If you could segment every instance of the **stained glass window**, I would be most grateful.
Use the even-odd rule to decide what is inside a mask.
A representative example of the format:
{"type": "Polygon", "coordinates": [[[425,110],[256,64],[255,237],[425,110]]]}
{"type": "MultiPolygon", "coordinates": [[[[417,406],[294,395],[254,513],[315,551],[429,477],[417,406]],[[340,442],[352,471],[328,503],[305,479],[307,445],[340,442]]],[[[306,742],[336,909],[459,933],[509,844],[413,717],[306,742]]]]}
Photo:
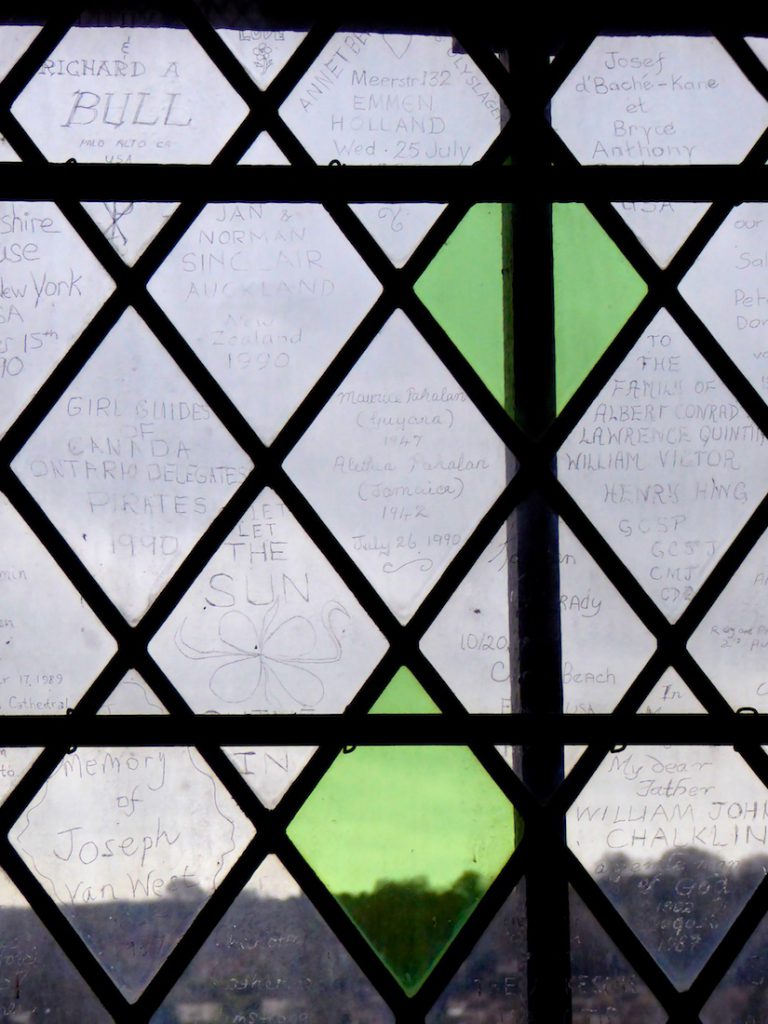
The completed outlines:
{"type": "Polygon", "coordinates": [[[10,1020],[179,1024],[519,1024],[762,1019],[768,853],[764,652],[766,641],[766,345],[768,43],[747,27],[720,34],[696,26],[600,25],[570,33],[508,13],[343,15],[187,0],[169,5],[80,7],[0,15],[0,518],[0,1008],[10,1020]]]}

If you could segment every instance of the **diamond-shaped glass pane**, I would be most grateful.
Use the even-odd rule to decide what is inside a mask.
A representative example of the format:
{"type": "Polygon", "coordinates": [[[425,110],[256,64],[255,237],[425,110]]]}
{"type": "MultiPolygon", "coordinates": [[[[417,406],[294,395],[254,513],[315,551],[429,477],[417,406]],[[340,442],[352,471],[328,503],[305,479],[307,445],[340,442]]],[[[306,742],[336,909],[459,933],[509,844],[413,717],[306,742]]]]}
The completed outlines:
{"type": "Polygon", "coordinates": [[[684,988],[691,983],[764,875],[761,867],[768,838],[768,791],[734,750],[726,747],[632,747],[608,755],[567,814],[568,844],[677,987],[684,988]]]}
{"type": "Polygon", "coordinates": [[[499,204],[477,204],[471,208],[452,233],[415,285],[416,293],[499,402],[505,402],[505,362],[508,352],[505,341],[505,302],[504,207],[499,204]]]}
{"type": "Polygon", "coordinates": [[[262,88],[266,88],[285,65],[305,37],[305,32],[258,29],[242,27],[237,29],[233,28],[221,28],[217,29],[219,35],[241,62],[255,82],[262,88]]]}
{"type": "Polygon", "coordinates": [[[5,1019],[21,1024],[39,1019],[64,1024],[106,1024],[113,1019],[99,1002],[8,876],[0,868],[0,955],[3,961],[3,970],[0,976],[0,1001],[5,1019]]]}
{"type": "MultiPolygon", "coordinates": [[[[516,517],[512,517],[497,535],[451,597],[421,641],[421,648],[464,704],[472,713],[505,713],[519,708],[518,648],[521,641],[517,612],[518,539],[516,517]]],[[[571,713],[611,712],[654,649],[654,640],[562,520],[559,524],[560,627],[561,633],[564,712],[571,713]]]]}
{"type": "Polygon", "coordinates": [[[23,777],[31,765],[42,751],[41,747],[0,747],[0,803],[5,799],[23,777]]]}
{"type": "Polygon", "coordinates": [[[288,458],[284,466],[398,618],[406,622],[507,481],[512,457],[450,374],[404,315],[398,311],[392,316],[288,458]]]}
{"type": "Polygon", "coordinates": [[[386,642],[340,578],[273,491],[264,490],[163,625],[149,651],[196,713],[341,712],[386,651],[386,642]]]}
{"type": "Polygon", "coordinates": [[[765,66],[768,67],[768,39],[760,37],[746,36],[745,40],[765,66]]]}
{"type": "Polygon", "coordinates": [[[469,56],[459,51],[449,36],[439,36],[343,32],[335,34],[281,107],[281,116],[318,163],[340,160],[346,164],[417,164],[422,165],[471,164],[480,158],[498,134],[500,123],[500,97],[469,56]]]}
{"type": "Polygon", "coordinates": [[[156,1024],[172,1021],[263,1021],[303,1024],[389,1024],[394,1020],[389,1010],[288,872],[274,856],[267,857],[193,960],[152,1021],[156,1024]]]}
{"type": "Polygon", "coordinates": [[[117,606],[131,622],[137,621],[210,522],[253,466],[134,311],[128,309],[14,461],[12,467],[117,606]]]}
{"type": "Polygon", "coordinates": [[[766,664],[766,651],[768,647],[768,611],[765,597],[768,586],[768,535],[763,535],[739,568],[693,634],[688,644],[690,651],[724,696],[734,708],[750,706],[764,713],[768,708],[768,672],[766,664]]]}
{"type": "Polygon", "coordinates": [[[50,162],[64,162],[74,157],[78,162],[156,163],[207,163],[216,155],[246,115],[248,107],[227,82],[189,31],[168,27],[75,27],[70,29],[14,103],[11,110],[50,162]]]}
{"type": "Polygon", "coordinates": [[[11,842],[127,998],[136,999],[251,838],[254,829],[199,755],[190,748],[81,748],[65,757],[12,829],[11,842]]]}
{"type": "Polygon", "coordinates": [[[262,131],[238,162],[241,165],[288,165],[289,161],[283,152],[266,132],[262,131]]]}
{"type": "Polygon", "coordinates": [[[402,267],[407,261],[445,208],[444,204],[425,203],[419,204],[400,203],[394,204],[361,203],[350,206],[396,267],[402,267]]]}
{"type": "MultiPolygon", "coordinates": [[[[517,843],[515,809],[467,747],[386,746],[358,747],[337,757],[289,826],[288,835],[409,995],[419,988],[512,853],[517,843]]],[[[409,713],[411,700],[389,701],[385,692],[382,697],[386,710],[409,713]]],[[[396,681],[397,693],[409,693],[408,679],[396,681]]],[[[378,714],[378,703],[370,710],[378,714]]]]}
{"type": "Polygon", "coordinates": [[[169,713],[140,675],[134,670],[130,670],[118,684],[98,711],[98,715],[164,715],[169,713]]]}
{"type": "MultiPolygon", "coordinates": [[[[4,78],[24,52],[40,30],[40,25],[0,25],[0,79],[4,78]]],[[[18,162],[19,157],[5,138],[0,135],[0,162],[18,162]]]]}
{"type": "Polygon", "coordinates": [[[462,966],[426,1018],[427,1024],[442,1024],[449,1021],[487,1020],[496,1024],[517,1024],[527,1019],[526,963],[527,959],[527,945],[525,907],[525,887],[522,881],[512,892],[462,966]]]}
{"type": "Polygon", "coordinates": [[[554,303],[556,355],[556,411],[560,412],[648,291],[643,280],[585,205],[574,203],[559,203],[552,206],[554,303]]]}
{"type": "Polygon", "coordinates": [[[0,135],[0,160],[4,163],[19,162],[20,159],[8,141],[4,136],[0,135]]]}
{"type": "Polygon", "coordinates": [[[473,713],[505,713],[517,708],[518,677],[516,612],[517,606],[516,553],[514,549],[514,519],[502,527],[449,600],[421,640],[420,647],[465,706],[473,713]]]}
{"type": "Polygon", "coordinates": [[[290,786],[312,757],[317,748],[310,746],[282,746],[258,747],[241,745],[223,748],[225,753],[263,804],[273,810],[285,794],[290,786]]]}
{"type": "Polygon", "coordinates": [[[655,648],[655,641],[583,546],[561,520],[559,524],[560,608],[564,711],[574,713],[604,713],[612,711],[655,648]]]}
{"type": "Polygon", "coordinates": [[[716,164],[741,162],[768,124],[768,105],[714,38],[698,36],[637,36],[601,36],[594,40],[558,90],[552,102],[552,124],[581,164],[716,164]]]}
{"type": "Polygon", "coordinates": [[[27,49],[40,30],[40,25],[26,24],[2,24],[0,28],[0,79],[4,78],[27,49]]]}
{"type": "Polygon", "coordinates": [[[671,621],[676,619],[765,493],[768,459],[764,436],[667,313],[660,312],[601,391],[558,453],[558,477],[671,621]]]}
{"type": "Polygon", "coordinates": [[[709,207],[709,203],[665,202],[616,202],[612,204],[650,254],[660,266],[666,267],[709,207]]]}
{"type": "Polygon", "coordinates": [[[150,282],[151,293],[263,439],[270,442],[380,294],[380,285],[323,208],[312,204],[227,203],[207,206],[150,282]]]}
{"type": "Polygon", "coordinates": [[[743,203],[734,208],[727,216],[679,286],[682,294],[751,383],[766,396],[768,392],[768,347],[765,342],[768,319],[768,290],[765,286],[765,276],[768,263],[768,205],[759,203],[743,203]]]}
{"type": "Polygon", "coordinates": [[[116,650],[113,640],[32,532],[4,497],[0,494],[0,715],[45,715],[64,714],[74,706],[116,650]]]}
{"type": "MultiPolygon", "coordinates": [[[[699,1012],[700,1020],[705,1024],[722,1024],[725,1020],[731,1024],[758,1024],[768,1016],[768,991],[765,984],[765,978],[768,967],[768,918],[763,918],[705,1005],[699,1012]]],[[[766,864],[755,860],[754,869],[764,875],[766,864]]]]}
{"type": "MultiPolygon", "coordinates": [[[[442,165],[474,163],[485,153],[500,129],[500,96],[468,55],[459,51],[448,36],[347,33],[336,33],[280,109],[281,115],[318,163],[340,160],[344,164],[442,165]]],[[[442,207],[432,204],[367,204],[355,204],[352,208],[397,266],[407,259],[440,214],[442,207]]]]}
{"type": "Polygon", "coordinates": [[[440,708],[424,689],[410,670],[403,666],[398,670],[370,709],[370,713],[386,715],[391,714],[440,714],[440,708]]]}
{"type": "Polygon", "coordinates": [[[646,697],[638,712],[650,714],[662,713],[669,714],[702,714],[706,710],[674,669],[668,669],[662,675],[646,697]]]}
{"type": "Polygon", "coordinates": [[[635,973],[574,890],[569,889],[570,900],[572,1024],[593,1024],[601,1019],[626,1024],[665,1024],[667,1015],[647,987],[635,973]]]}
{"type": "Polygon", "coordinates": [[[112,280],[85,246],[56,206],[48,202],[2,202],[0,206],[0,411],[0,434],[8,427],[31,398],[112,290],[112,280]]]}
{"type": "Polygon", "coordinates": [[[106,201],[104,202],[87,202],[82,205],[100,228],[107,239],[128,264],[133,264],[154,238],[177,207],[178,203],[170,202],[149,203],[126,201],[106,201]]]}

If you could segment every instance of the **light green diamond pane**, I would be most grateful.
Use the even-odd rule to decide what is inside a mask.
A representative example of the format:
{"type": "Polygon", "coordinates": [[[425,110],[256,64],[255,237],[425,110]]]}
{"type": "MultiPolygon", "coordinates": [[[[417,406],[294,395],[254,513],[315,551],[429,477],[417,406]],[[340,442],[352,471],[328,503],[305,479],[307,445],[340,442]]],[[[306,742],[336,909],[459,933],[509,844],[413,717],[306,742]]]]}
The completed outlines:
{"type": "Polygon", "coordinates": [[[402,667],[398,671],[371,708],[369,713],[380,714],[431,714],[440,713],[440,709],[429,696],[413,674],[409,669],[402,667]]]}
{"type": "Polygon", "coordinates": [[[451,235],[415,285],[416,293],[499,402],[504,403],[504,369],[502,204],[480,204],[472,207],[451,235]]]}
{"type": "Polygon", "coordinates": [[[561,411],[647,292],[645,283],[583,204],[554,204],[552,211],[553,233],[555,332],[556,350],[556,393],[557,413],[561,411]]]}
{"type": "MultiPolygon", "coordinates": [[[[515,810],[471,752],[466,747],[363,747],[338,756],[290,825],[288,835],[409,995],[418,989],[515,848],[515,810]]],[[[395,691],[411,680],[395,677],[395,691]]],[[[398,708],[395,700],[386,709],[391,713],[398,708]]]]}

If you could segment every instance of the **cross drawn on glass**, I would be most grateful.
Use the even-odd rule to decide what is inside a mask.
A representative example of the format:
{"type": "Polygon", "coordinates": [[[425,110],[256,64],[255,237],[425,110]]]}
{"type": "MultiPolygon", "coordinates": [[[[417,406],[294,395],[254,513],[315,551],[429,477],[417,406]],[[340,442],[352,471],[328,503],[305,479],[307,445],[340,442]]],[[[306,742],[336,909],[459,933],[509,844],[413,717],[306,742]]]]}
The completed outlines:
{"type": "MultiPolygon", "coordinates": [[[[508,120],[484,157],[470,168],[317,167],[276,113],[338,24],[321,18],[267,90],[262,94],[195,4],[177,4],[182,20],[251,110],[209,167],[49,165],[8,108],[78,15],[74,8],[54,13],[0,87],[3,133],[24,163],[4,166],[4,199],[54,201],[117,284],[113,292],[0,441],[3,491],[118,642],[118,651],[70,716],[14,716],[3,736],[5,746],[41,746],[46,749],[0,807],[6,837],[69,749],[90,747],[194,747],[256,827],[256,835],[137,999],[130,1004],[6,838],[0,862],[115,1020],[149,1020],[267,852],[277,853],[400,1022],[423,1020],[517,883],[525,876],[527,976],[529,1021],[568,1020],[572,959],[568,921],[569,882],[672,1020],[694,1021],[768,906],[767,886],[761,883],[690,988],[680,992],[564,842],[564,815],[611,747],[628,743],[706,743],[734,747],[765,783],[762,715],[736,714],[686,649],[686,642],[762,534],[768,519],[765,498],[674,624],[669,622],[552,471],[556,453],[662,305],[667,308],[701,355],[764,434],[768,425],[763,401],[675,288],[736,202],[764,199],[765,135],[738,167],[580,167],[546,122],[546,106],[602,26],[581,26],[560,45],[543,30],[531,39],[497,17],[437,25],[471,56],[503,98],[508,120]],[[256,466],[136,625],[128,624],[10,469],[12,461],[130,304],[256,466]],[[283,468],[283,462],[397,307],[404,312],[519,462],[517,471],[412,617],[400,624],[283,468]],[[343,749],[397,745],[468,746],[526,823],[521,842],[464,927],[415,993],[405,992],[287,838],[285,829],[343,749]],[[321,201],[384,288],[380,297],[272,443],[266,446],[144,288],[206,203],[241,196],[262,201],[321,201]],[[387,640],[388,649],[343,716],[194,716],[147,651],[148,643],[266,485],[280,495],[387,640]],[[509,515],[517,509],[520,707],[513,714],[469,715],[420,649],[418,642],[509,515]],[[583,202],[649,285],[645,296],[555,420],[551,203],[583,202]],[[562,715],[556,514],[561,516],[656,639],[657,647],[611,715],[562,715]],[[516,400],[510,418],[412,291],[415,283],[474,203],[503,202],[508,231],[506,271],[514,300],[507,312],[507,373],[516,400]],[[403,270],[395,270],[345,204],[366,199],[447,202],[447,208],[403,270]],[[713,203],[666,270],[660,269],[609,204],[627,201],[695,200],[713,203]],[[267,811],[220,748],[238,743],[317,745],[319,750],[275,810],[267,811]],[[132,269],[126,266],[78,203],[115,203],[116,196],[127,202],[162,200],[181,204],[132,269]],[[673,667],[710,714],[680,718],[635,715],[668,666],[673,667]],[[367,715],[402,664],[411,669],[441,715],[367,715]],[[170,713],[166,716],[95,716],[129,669],[137,669],[170,713]],[[264,127],[294,166],[238,168],[236,162],[264,127]],[[563,781],[562,743],[589,743],[588,751],[563,781]],[[514,773],[494,755],[494,744],[519,744],[514,773]]],[[[768,94],[767,73],[736,31],[718,39],[761,94],[768,94]]],[[[624,31],[664,31],[664,26],[636,25],[624,31]]],[[[379,30],[403,27],[382,19],[379,30]]]]}

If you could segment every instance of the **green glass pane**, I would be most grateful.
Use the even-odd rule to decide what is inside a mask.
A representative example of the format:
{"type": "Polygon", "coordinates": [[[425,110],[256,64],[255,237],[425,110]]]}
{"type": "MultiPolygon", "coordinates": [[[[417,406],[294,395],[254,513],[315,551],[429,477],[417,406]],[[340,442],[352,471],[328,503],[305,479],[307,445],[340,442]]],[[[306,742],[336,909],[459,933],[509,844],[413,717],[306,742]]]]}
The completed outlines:
{"type": "MultiPolygon", "coordinates": [[[[408,994],[416,992],[516,847],[515,810],[467,747],[363,746],[338,756],[289,826],[288,835],[408,994]]],[[[411,673],[400,671],[371,711],[433,713],[437,710],[411,673]]]]}
{"type": "Polygon", "coordinates": [[[472,207],[448,239],[415,286],[416,293],[499,402],[504,403],[504,364],[502,204],[480,204],[472,207]]]}
{"type": "Polygon", "coordinates": [[[552,212],[553,232],[555,334],[556,345],[556,404],[559,413],[647,292],[646,284],[583,204],[554,204],[552,212]]]}
{"type": "Polygon", "coordinates": [[[429,696],[413,674],[409,669],[401,667],[369,711],[375,714],[429,714],[440,713],[440,709],[429,696]]]}

